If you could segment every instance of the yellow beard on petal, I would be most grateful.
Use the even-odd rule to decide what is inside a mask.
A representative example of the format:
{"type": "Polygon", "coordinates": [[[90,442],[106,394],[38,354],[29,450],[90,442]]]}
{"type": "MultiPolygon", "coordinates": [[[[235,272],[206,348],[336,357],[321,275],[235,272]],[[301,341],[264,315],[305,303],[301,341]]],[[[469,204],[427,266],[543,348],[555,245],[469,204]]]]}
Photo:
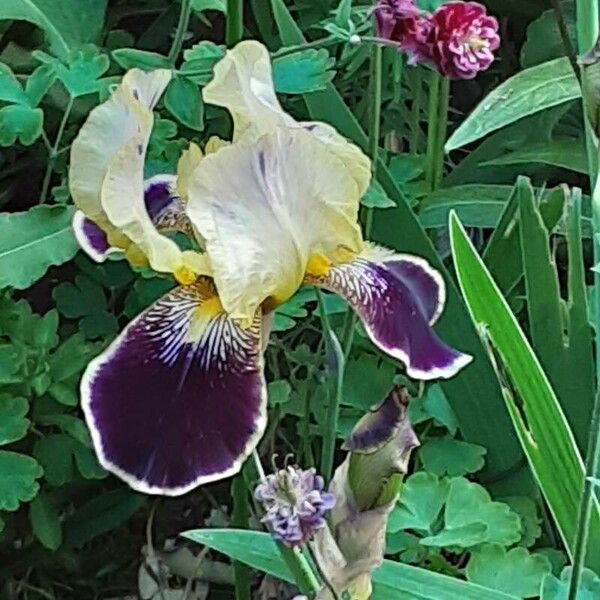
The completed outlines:
{"type": "MultiPolygon", "coordinates": [[[[207,324],[219,315],[225,312],[218,296],[217,296],[213,285],[207,282],[206,289],[199,292],[203,297],[206,293],[206,298],[192,313],[186,338],[187,342],[195,342],[199,341],[206,330],[207,324]]],[[[198,285],[202,286],[202,280],[200,280],[198,285]]]]}
{"type": "Polygon", "coordinates": [[[186,266],[180,266],[173,274],[177,282],[182,285],[191,285],[197,278],[197,273],[192,270],[186,266]]]}

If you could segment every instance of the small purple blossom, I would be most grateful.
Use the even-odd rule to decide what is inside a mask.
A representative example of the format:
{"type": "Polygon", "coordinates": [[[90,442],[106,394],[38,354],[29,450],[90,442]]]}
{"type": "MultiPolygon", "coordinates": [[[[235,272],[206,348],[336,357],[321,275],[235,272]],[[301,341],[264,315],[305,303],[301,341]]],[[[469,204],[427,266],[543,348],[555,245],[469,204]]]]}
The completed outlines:
{"type": "Polygon", "coordinates": [[[255,498],[262,503],[267,511],[261,521],[266,524],[275,539],[290,547],[302,545],[311,538],[314,532],[324,527],[326,513],[332,509],[335,504],[335,496],[331,493],[324,491],[324,479],[316,473],[315,469],[304,470],[289,466],[274,474],[268,475],[263,483],[258,485],[255,491],[255,498]]]}

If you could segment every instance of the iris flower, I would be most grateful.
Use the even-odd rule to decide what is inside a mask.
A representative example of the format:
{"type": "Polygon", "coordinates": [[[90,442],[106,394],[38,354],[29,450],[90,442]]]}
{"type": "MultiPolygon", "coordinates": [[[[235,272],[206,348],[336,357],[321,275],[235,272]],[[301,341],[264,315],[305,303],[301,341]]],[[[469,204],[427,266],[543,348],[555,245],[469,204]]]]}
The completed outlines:
{"type": "Polygon", "coordinates": [[[213,80],[202,90],[205,102],[227,108],[234,121],[233,143],[211,139],[203,152],[193,144],[181,157],[177,175],[162,175],[144,182],[144,159],[153,121],[152,111],[169,81],[169,71],[129,71],[110,99],[92,111],[72,147],[70,187],[78,211],[74,225],[83,248],[99,261],[117,248],[134,264],[146,264],[157,272],[171,274],[180,284],[139,315],[87,369],[81,383],[82,404],[101,465],[144,493],[180,495],[199,485],[235,474],[261,438],[266,424],[266,391],[262,350],[269,335],[270,314],[305,284],[320,286],[341,295],[358,314],[375,346],[404,363],[409,376],[419,379],[450,378],[471,358],[445,345],[431,328],[442,312],[446,293],[442,277],[421,258],[394,252],[363,241],[357,219],[360,201],[370,182],[370,160],[326,123],[299,123],[283,111],[274,91],[269,53],[259,42],[238,43],[215,67],[213,80]],[[163,231],[172,228],[192,236],[199,250],[182,251],[163,231]]]}

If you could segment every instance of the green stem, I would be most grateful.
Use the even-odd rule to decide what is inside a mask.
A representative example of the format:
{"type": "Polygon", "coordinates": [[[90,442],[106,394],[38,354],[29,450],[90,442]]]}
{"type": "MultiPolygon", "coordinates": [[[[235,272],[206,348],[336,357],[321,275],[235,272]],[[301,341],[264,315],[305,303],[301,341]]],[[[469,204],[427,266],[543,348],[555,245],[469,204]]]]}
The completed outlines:
{"type": "Polygon", "coordinates": [[[39,203],[41,204],[45,203],[47,198],[53,170],[56,158],[59,153],[58,149],[62,140],[63,134],[74,103],[74,99],[72,96],[69,100],[58,129],[54,144],[49,153],[48,162],[42,186],[39,203]]]}
{"type": "MultiPolygon", "coordinates": [[[[325,340],[328,363],[334,364],[335,382],[335,389],[334,393],[329,387],[329,399],[325,421],[321,458],[321,475],[329,482],[333,473],[334,456],[339,416],[339,408],[343,391],[344,367],[344,354],[339,342],[332,328],[326,311],[324,297],[319,289],[315,287],[317,295],[325,340]]],[[[328,379],[327,385],[331,384],[328,379]]]]}
{"type": "Polygon", "coordinates": [[[421,114],[423,95],[423,79],[422,75],[423,71],[421,67],[416,67],[413,72],[416,80],[411,111],[411,128],[409,145],[411,154],[419,154],[419,143],[421,131],[421,114]]]}
{"type": "MultiPolygon", "coordinates": [[[[321,585],[309,562],[299,549],[295,548],[289,548],[277,541],[277,546],[281,556],[294,576],[296,584],[302,593],[310,597],[314,597],[321,589],[321,585]]],[[[264,469],[257,451],[255,450],[252,455],[257,472],[261,481],[265,481],[266,478],[264,469]]]]}
{"type": "Polygon", "coordinates": [[[302,50],[317,48],[326,48],[335,45],[339,43],[339,39],[332,36],[326,37],[306,43],[283,47],[272,54],[273,58],[279,58],[302,50]]]}
{"type": "Polygon", "coordinates": [[[561,7],[561,0],[550,0],[553,6],[555,18],[560,34],[565,53],[569,60],[573,69],[577,76],[579,76],[579,68],[577,62],[577,56],[573,46],[564,14],[561,7]]]}
{"type": "Polygon", "coordinates": [[[192,0],[181,0],[181,5],[179,19],[174,39],[168,54],[168,59],[171,64],[174,65],[181,51],[185,34],[188,28],[191,12],[192,0]]]}
{"type": "Polygon", "coordinates": [[[429,93],[428,116],[427,152],[426,159],[426,190],[430,192],[435,189],[435,180],[437,168],[437,162],[439,138],[438,130],[439,120],[439,107],[441,80],[441,76],[436,72],[432,70],[430,80],[429,93]]]}
{"type": "Polygon", "coordinates": [[[440,95],[438,107],[437,143],[436,146],[436,156],[434,164],[435,168],[434,177],[434,189],[438,188],[443,178],[444,170],[444,146],[446,141],[448,124],[448,117],[450,94],[450,80],[446,77],[442,77],[440,87],[440,95]]]}
{"type": "MultiPolygon", "coordinates": [[[[247,490],[243,475],[239,474],[232,481],[233,510],[232,517],[232,526],[239,529],[248,529],[249,521],[249,507],[248,503],[247,490]]],[[[251,600],[250,571],[246,564],[234,560],[235,600],[251,600]]]]}
{"type": "Polygon", "coordinates": [[[573,555],[573,566],[569,588],[568,600],[576,600],[582,573],[585,563],[592,512],[594,501],[594,482],[590,479],[596,476],[600,460],[600,391],[596,396],[591,421],[586,458],[585,471],[586,475],[578,517],[577,527],[573,555]]]}
{"type": "Polygon", "coordinates": [[[238,43],[243,38],[243,27],[244,11],[243,0],[227,0],[227,14],[225,39],[227,47],[231,47],[238,43]]]}

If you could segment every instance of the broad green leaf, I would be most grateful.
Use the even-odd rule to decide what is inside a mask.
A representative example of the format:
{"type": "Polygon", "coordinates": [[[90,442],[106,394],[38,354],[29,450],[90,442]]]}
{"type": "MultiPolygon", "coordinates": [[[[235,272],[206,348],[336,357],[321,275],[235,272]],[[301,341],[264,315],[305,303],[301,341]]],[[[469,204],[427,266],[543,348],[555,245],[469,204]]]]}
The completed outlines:
{"type": "Polygon", "coordinates": [[[500,499],[511,507],[511,509],[520,516],[523,534],[521,539],[518,543],[523,546],[528,547],[532,546],[542,533],[541,526],[542,521],[538,513],[538,508],[535,502],[530,498],[526,496],[512,496],[500,499]]]}
{"type": "Polygon", "coordinates": [[[334,60],[325,49],[308,49],[277,58],[273,61],[273,78],[276,91],[280,93],[295,94],[309,93],[325,89],[332,79],[335,72],[332,68],[334,64],[334,60]]]}
{"type": "Polygon", "coordinates": [[[584,174],[589,172],[585,143],[583,139],[566,138],[529,144],[490,160],[479,163],[483,167],[521,164],[540,163],[567,169],[584,174]]]}
{"type": "Polygon", "coordinates": [[[20,503],[32,500],[38,492],[40,485],[35,481],[42,476],[43,470],[39,463],[34,459],[28,456],[14,452],[0,451],[0,510],[13,511],[17,510],[20,503]]]}
{"type": "MultiPolygon", "coordinates": [[[[535,475],[567,548],[572,552],[580,498],[583,489],[584,473],[583,463],[571,431],[552,388],[518,323],[454,214],[450,221],[451,242],[455,266],[461,288],[475,323],[487,333],[523,403],[523,412],[517,407],[509,389],[504,390],[506,404],[531,468],[535,475]]],[[[600,509],[594,501],[590,526],[590,549],[600,547],[600,509]]],[[[587,557],[588,567],[597,568],[600,564],[600,555],[593,550],[587,557]]]]}
{"type": "Polygon", "coordinates": [[[204,127],[204,105],[197,85],[185,77],[177,76],[169,83],[166,91],[164,100],[165,106],[170,113],[180,122],[184,125],[190,128],[198,131],[202,131],[204,127]]]}
{"type": "Polygon", "coordinates": [[[227,10],[226,0],[192,0],[192,10],[193,10],[199,13],[206,10],[216,10],[222,12],[226,14],[227,10]]]}
{"type": "MultiPolygon", "coordinates": [[[[541,600],[568,600],[570,584],[572,573],[571,567],[567,567],[562,571],[560,579],[550,574],[546,575],[542,585],[541,600]]],[[[577,593],[576,600],[600,600],[600,578],[592,571],[584,568],[577,593]]]]}
{"type": "Polygon", "coordinates": [[[147,71],[162,68],[170,69],[172,66],[167,57],[157,53],[133,48],[119,48],[111,52],[112,58],[123,68],[127,70],[134,68],[138,68],[142,70],[147,71]]]}
{"type": "Polygon", "coordinates": [[[18,140],[23,145],[28,146],[34,143],[41,134],[43,122],[43,111],[38,108],[33,108],[23,105],[10,105],[0,108],[0,146],[11,146],[18,140]]]}
{"type": "Polygon", "coordinates": [[[498,544],[486,544],[474,550],[466,568],[467,579],[474,583],[511,594],[519,598],[529,598],[538,596],[543,578],[550,572],[550,561],[541,554],[530,554],[525,548],[519,547],[507,550],[498,544]]]}
{"type": "MultiPolygon", "coordinates": [[[[437,255],[430,240],[418,221],[413,211],[391,176],[382,160],[378,166],[378,179],[384,190],[397,206],[384,211],[375,211],[373,217],[373,240],[401,251],[413,253],[425,258],[443,275],[447,285],[447,302],[444,313],[437,326],[437,331],[446,343],[453,345],[475,357],[473,363],[461,372],[460,376],[441,384],[458,418],[463,436],[467,441],[480,444],[488,449],[485,473],[491,475],[514,473],[514,467],[519,464],[522,454],[503,403],[500,387],[494,376],[493,368],[469,319],[468,314],[455,286],[444,265],[437,255]]],[[[311,119],[329,123],[364,150],[368,148],[368,138],[358,122],[333,85],[329,84],[325,90],[305,95],[304,99],[311,119]]],[[[305,43],[306,40],[282,0],[271,0],[271,6],[282,43],[288,46],[305,43]]]]}
{"type": "Polygon", "coordinates": [[[559,58],[522,71],[502,83],[483,100],[451,136],[445,147],[447,153],[477,140],[496,130],[506,126],[524,117],[577,98],[581,97],[581,90],[568,58],[559,58]]]}
{"type": "Polygon", "coordinates": [[[9,66],[8,66],[0,62],[0,101],[9,102],[17,104],[28,104],[28,97],[20,83],[13,73],[9,66]]]}
{"type": "Polygon", "coordinates": [[[76,49],[84,43],[96,41],[101,31],[103,26],[107,0],[2,0],[0,7],[0,20],[12,19],[17,20],[24,20],[32,23],[44,30],[53,53],[60,58],[66,58],[70,50],[76,49]]]}
{"type": "Polygon", "coordinates": [[[471,184],[466,185],[439,189],[427,196],[420,205],[419,220],[424,228],[430,228],[447,227],[449,211],[455,210],[465,225],[471,227],[494,228],[498,222],[501,215],[511,194],[512,186],[502,185],[483,185],[471,184]]]}
{"type": "Polygon", "coordinates": [[[449,544],[449,539],[453,539],[452,544],[466,548],[482,542],[496,542],[506,546],[516,543],[521,537],[522,533],[520,519],[506,504],[492,501],[487,491],[481,486],[462,478],[452,478],[444,511],[444,529],[437,535],[425,538],[420,542],[425,545],[441,547],[449,544]],[[479,535],[473,525],[484,525],[483,535],[479,535]]]}
{"type": "Polygon", "coordinates": [[[32,501],[29,507],[29,518],[34,535],[41,543],[44,546],[50,550],[57,550],[60,546],[62,542],[62,528],[56,508],[47,494],[41,493],[32,501]]]}
{"type": "MultiPolygon", "coordinates": [[[[457,600],[516,600],[516,597],[413,566],[385,560],[383,566],[373,573],[373,600],[457,600]]],[[[184,537],[229,556],[252,567],[289,582],[294,582],[291,572],[279,555],[277,547],[269,534],[256,531],[226,529],[201,529],[182,533],[184,537]]]]}
{"type": "Polygon", "coordinates": [[[433,527],[438,518],[447,497],[449,486],[448,479],[439,479],[433,475],[423,472],[417,472],[408,478],[402,486],[398,504],[391,513],[388,522],[388,532],[394,532],[405,529],[411,529],[429,533],[433,533],[433,527]]]}
{"type": "Polygon", "coordinates": [[[434,438],[424,443],[419,450],[419,456],[426,471],[439,476],[460,476],[480,470],[484,464],[484,456],[487,451],[483,447],[450,438],[434,438]]]}
{"type": "Polygon", "coordinates": [[[76,254],[78,247],[71,228],[71,222],[73,211],[72,207],[43,205],[34,207],[25,212],[0,214],[0,229],[2,233],[0,240],[0,288],[7,286],[24,289],[30,286],[44,274],[50,266],[63,264],[76,254]]]}
{"type": "Polygon", "coordinates": [[[6,394],[0,394],[0,445],[4,445],[18,440],[23,438],[26,434],[30,425],[30,421],[24,417],[28,414],[29,406],[28,401],[24,398],[16,397],[6,394]]]}

